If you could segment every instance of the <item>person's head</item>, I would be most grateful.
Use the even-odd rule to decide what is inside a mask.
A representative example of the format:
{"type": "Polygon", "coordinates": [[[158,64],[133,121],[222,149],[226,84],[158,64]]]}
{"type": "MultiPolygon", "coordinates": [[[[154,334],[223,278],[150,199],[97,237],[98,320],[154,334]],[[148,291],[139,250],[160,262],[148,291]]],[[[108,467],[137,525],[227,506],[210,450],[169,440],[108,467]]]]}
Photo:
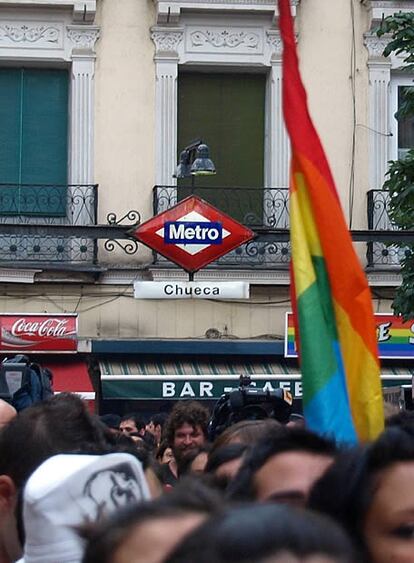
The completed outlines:
{"type": "Polygon", "coordinates": [[[361,549],[366,553],[372,563],[387,563],[394,560],[400,563],[408,563],[414,561],[414,491],[412,485],[414,478],[414,438],[411,433],[397,427],[390,427],[374,442],[365,448],[356,450],[340,457],[328,470],[315,485],[309,496],[309,506],[336,518],[352,535],[358,542],[361,549]]]}
{"type": "Polygon", "coordinates": [[[4,400],[0,399],[0,430],[6,425],[16,416],[17,412],[15,408],[10,404],[4,400]]]}
{"type": "Polygon", "coordinates": [[[249,449],[247,445],[240,443],[232,443],[220,448],[216,448],[214,452],[210,452],[207,463],[205,467],[205,473],[212,475],[217,485],[224,489],[226,488],[228,484],[235,476],[239,470],[243,461],[243,457],[249,449]]]}
{"type": "Polygon", "coordinates": [[[136,413],[130,413],[123,416],[120,421],[119,428],[120,432],[129,436],[138,437],[144,436],[145,432],[145,423],[143,419],[136,413]]]}
{"type": "Polygon", "coordinates": [[[141,465],[134,456],[123,453],[115,453],[107,455],[60,454],[47,459],[29,478],[25,486],[23,496],[23,519],[25,539],[24,546],[24,563],[40,563],[73,562],[80,561],[83,555],[85,543],[78,530],[103,520],[126,506],[135,506],[144,500],[149,499],[149,491],[141,465]]]}
{"type": "Polygon", "coordinates": [[[319,436],[305,429],[280,427],[273,433],[269,433],[256,444],[246,456],[238,474],[229,487],[229,494],[231,498],[242,500],[249,500],[287,502],[303,505],[314,482],[326,471],[337,453],[335,444],[329,439],[319,436]]]}
{"type": "Polygon", "coordinates": [[[286,426],[291,427],[296,427],[305,428],[306,426],[306,422],[304,416],[298,413],[293,413],[289,416],[289,420],[286,425],[286,426]]]}
{"type": "Polygon", "coordinates": [[[45,401],[24,409],[4,427],[0,433],[0,550],[5,549],[10,557],[17,557],[20,553],[21,547],[18,543],[15,512],[18,496],[28,478],[46,459],[60,453],[71,452],[82,452],[94,453],[107,448],[108,444],[103,424],[91,415],[80,398],[70,394],[60,394],[45,401]]]}
{"type": "Polygon", "coordinates": [[[150,563],[162,563],[166,557],[180,540],[193,529],[199,525],[211,515],[219,513],[222,507],[222,501],[219,495],[201,482],[186,478],[170,492],[154,501],[141,504],[135,508],[120,513],[99,528],[92,537],[87,548],[83,563],[150,563]]]}
{"type": "Polygon", "coordinates": [[[216,450],[221,448],[230,444],[239,443],[251,446],[269,432],[281,427],[280,423],[273,419],[267,418],[269,419],[257,420],[243,420],[228,427],[214,440],[211,452],[213,454],[216,450]]]}
{"type": "Polygon", "coordinates": [[[162,436],[163,429],[165,425],[168,416],[167,413],[158,413],[151,416],[146,426],[146,431],[152,433],[154,437],[157,445],[160,444],[162,436]]]}
{"type": "Polygon", "coordinates": [[[209,411],[202,405],[195,401],[183,401],[175,404],[168,418],[166,425],[166,439],[173,451],[174,456],[178,463],[192,451],[204,445],[207,440],[207,429],[209,418],[209,411]]]}
{"type": "Polygon", "coordinates": [[[164,440],[159,446],[156,453],[155,457],[158,463],[163,464],[167,464],[174,459],[174,456],[171,448],[166,440],[164,440]]]}
{"type": "Polygon", "coordinates": [[[106,415],[101,415],[100,418],[101,422],[107,427],[110,432],[116,435],[119,433],[119,427],[121,419],[120,415],[114,414],[104,414],[106,415]]]}
{"type": "Polygon", "coordinates": [[[205,444],[199,448],[193,450],[186,455],[180,462],[177,467],[178,471],[178,475],[181,479],[184,475],[193,474],[199,474],[204,473],[205,467],[208,461],[209,445],[205,444]]]}
{"type": "Polygon", "coordinates": [[[385,427],[393,427],[397,426],[401,428],[405,429],[414,433],[414,411],[408,410],[400,410],[396,412],[385,418],[385,427]]]}
{"type": "Polygon", "coordinates": [[[232,563],[306,563],[355,563],[354,552],[350,541],[340,527],[327,518],[308,511],[280,505],[246,505],[242,507],[231,508],[205,522],[188,534],[167,558],[165,563],[232,563]]]}

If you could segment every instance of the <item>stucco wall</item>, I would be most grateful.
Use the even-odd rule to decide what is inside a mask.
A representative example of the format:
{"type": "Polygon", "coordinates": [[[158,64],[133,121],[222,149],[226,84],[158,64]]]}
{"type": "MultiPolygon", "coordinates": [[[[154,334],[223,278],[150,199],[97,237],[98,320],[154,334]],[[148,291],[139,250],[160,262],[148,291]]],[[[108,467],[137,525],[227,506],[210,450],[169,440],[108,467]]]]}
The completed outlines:
{"type": "Polygon", "coordinates": [[[369,22],[368,11],[362,4],[345,0],[337,0],[332,3],[325,0],[306,0],[299,5],[297,27],[299,32],[298,43],[301,70],[308,96],[310,111],[328,157],[346,217],[348,221],[352,210],[352,228],[366,228],[366,192],[369,188],[368,175],[368,111],[367,107],[368,91],[367,51],[363,44],[363,33],[368,30],[369,22]],[[354,170],[354,177],[352,180],[352,159],[353,155],[355,159],[354,170]],[[354,64],[352,51],[354,40],[356,49],[354,64]],[[355,147],[354,154],[352,146],[355,133],[355,147]]]}
{"type": "MultiPolygon", "coordinates": [[[[152,188],[154,184],[154,50],[149,31],[154,22],[154,8],[152,0],[100,0],[95,22],[101,27],[100,39],[97,45],[97,54],[95,80],[95,178],[99,186],[99,222],[105,222],[107,213],[114,212],[120,217],[130,209],[138,209],[145,220],[152,215],[152,188]]],[[[150,256],[145,250],[132,258],[122,253],[107,255],[101,249],[100,260],[121,262],[144,261],[150,256]]]]}

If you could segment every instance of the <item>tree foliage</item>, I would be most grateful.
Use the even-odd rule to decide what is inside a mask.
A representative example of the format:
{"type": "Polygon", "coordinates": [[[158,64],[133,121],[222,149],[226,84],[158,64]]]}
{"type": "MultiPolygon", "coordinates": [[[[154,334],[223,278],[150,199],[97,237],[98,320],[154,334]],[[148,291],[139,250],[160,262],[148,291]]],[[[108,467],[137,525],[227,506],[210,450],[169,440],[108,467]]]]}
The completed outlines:
{"type": "MultiPolygon", "coordinates": [[[[414,230],[414,150],[409,150],[402,159],[390,161],[386,179],[383,188],[389,192],[389,216],[395,226],[402,230],[414,230]]],[[[410,73],[414,73],[414,13],[404,13],[400,12],[383,19],[377,33],[379,37],[386,35],[390,35],[390,40],[383,52],[383,56],[398,55],[403,55],[403,66],[401,70],[410,73]]],[[[401,270],[402,282],[396,293],[393,304],[393,308],[396,314],[402,315],[405,320],[414,319],[414,244],[399,243],[394,245],[404,249],[404,256],[401,261],[401,270]]],[[[395,115],[397,120],[412,116],[414,116],[414,84],[412,88],[405,88],[402,93],[402,98],[398,111],[395,115]]]]}

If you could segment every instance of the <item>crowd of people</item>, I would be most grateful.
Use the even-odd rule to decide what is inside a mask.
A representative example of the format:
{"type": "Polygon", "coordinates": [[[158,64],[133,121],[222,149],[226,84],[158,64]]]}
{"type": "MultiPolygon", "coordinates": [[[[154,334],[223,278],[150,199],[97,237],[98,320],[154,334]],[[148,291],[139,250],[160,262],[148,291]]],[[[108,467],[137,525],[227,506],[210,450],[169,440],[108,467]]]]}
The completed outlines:
{"type": "Polygon", "coordinates": [[[228,563],[409,563],[414,562],[414,495],[411,491],[411,482],[414,478],[414,415],[404,411],[388,418],[385,431],[373,442],[352,447],[335,443],[331,437],[318,435],[308,430],[302,416],[291,417],[285,425],[270,416],[255,420],[249,418],[232,423],[213,436],[211,432],[211,412],[197,401],[178,401],[168,415],[162,413],[145,420],[137,413],[97,416],[90,413],[78,396],[63,393],[17,412],[7,402],[0,402],[0,563],[228,563]]]}

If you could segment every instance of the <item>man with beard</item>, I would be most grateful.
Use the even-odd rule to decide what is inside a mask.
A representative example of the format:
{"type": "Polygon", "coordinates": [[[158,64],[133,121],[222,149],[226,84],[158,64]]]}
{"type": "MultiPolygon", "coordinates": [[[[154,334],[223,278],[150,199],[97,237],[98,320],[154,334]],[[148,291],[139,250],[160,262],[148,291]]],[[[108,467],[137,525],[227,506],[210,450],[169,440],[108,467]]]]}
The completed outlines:
{"type": "Polygon", "coordinates": [[[188,455],[190,455],[197,450],[207,442],[207,430],[209,418],[209,410],[196,401],[183,401],[175,404],[167,420],[165,434],[166,439],[174,454],[174,459],[169,463],[161,466],[160,473],[160,477],[164,485],[169,486],[174,486],[178,478],[178,468],[188,455]]]}

